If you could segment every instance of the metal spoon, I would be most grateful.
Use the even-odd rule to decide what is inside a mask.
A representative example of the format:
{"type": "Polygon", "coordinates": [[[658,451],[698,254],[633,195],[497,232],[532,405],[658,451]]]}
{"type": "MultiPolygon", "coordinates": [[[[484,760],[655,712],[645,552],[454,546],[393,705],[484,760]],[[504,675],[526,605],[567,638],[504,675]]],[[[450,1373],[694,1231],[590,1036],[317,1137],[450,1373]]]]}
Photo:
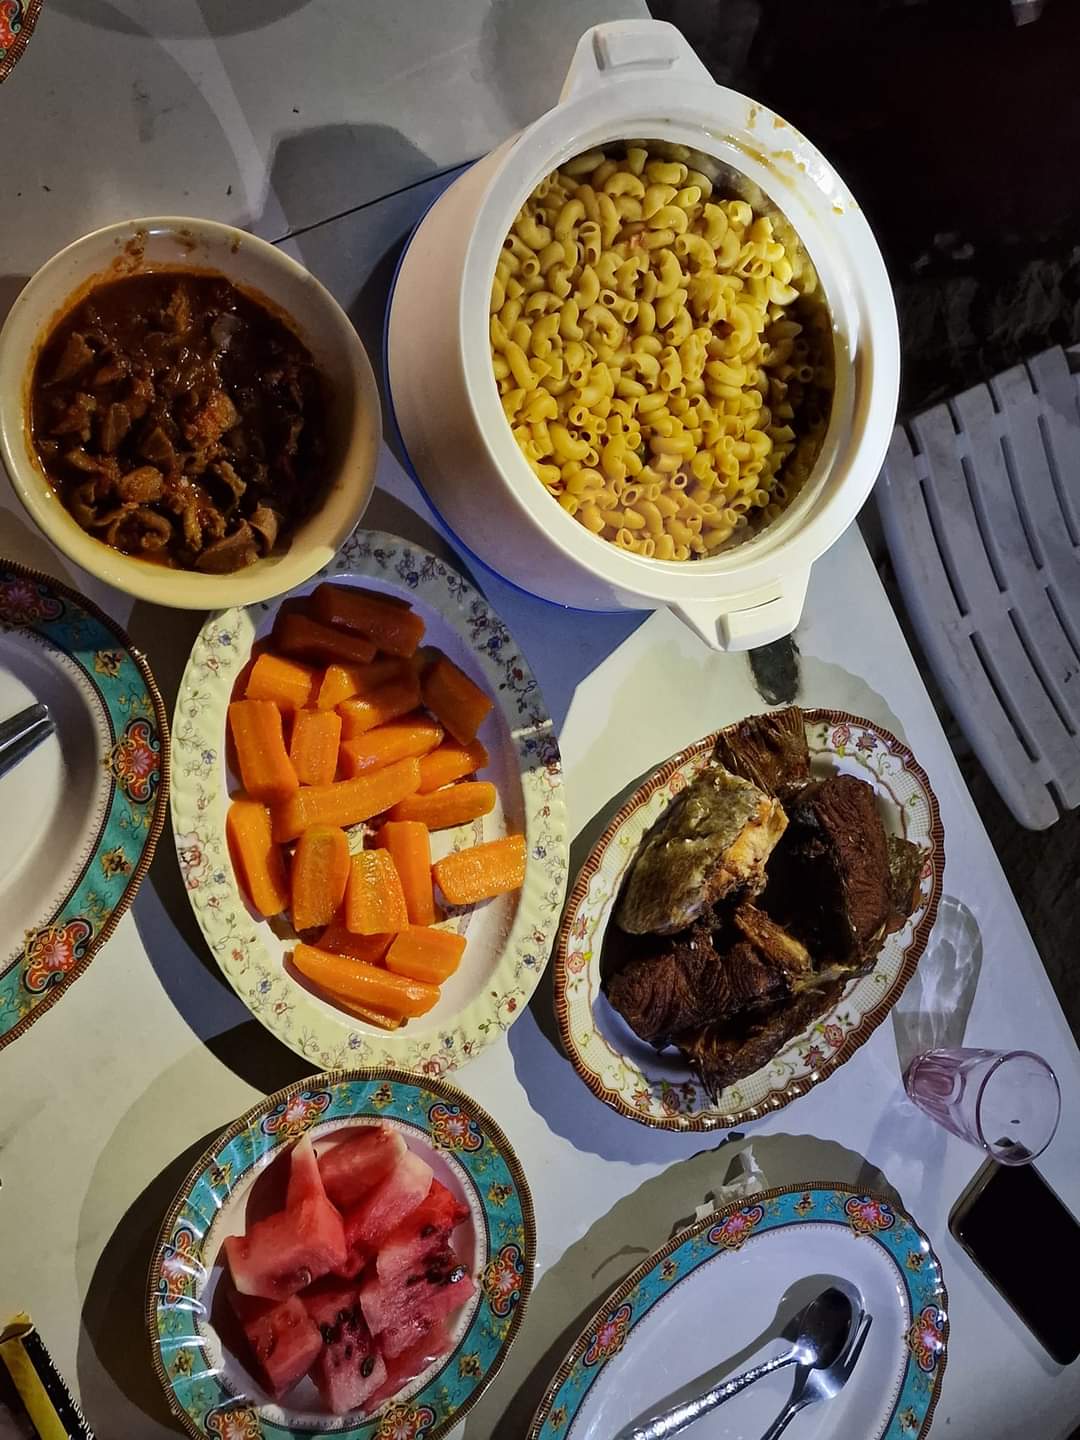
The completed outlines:
{"type": "Polygon", "coordinates": [[[6,774],[54,731],[54,725],[45,704],[35,704],[0,723],[0,776],[6,774]]]}
{"type": "Polygon", "coordinates": [[[798,1368],[792,1394],[787,1404],[760,1440],[778,1440],[796,1414],[808,1406],[822,1400],[834,1398],[844,1386],[854,1370],[872,1323],[872,1316],[862,1311],[851,1343],[826,1367],[798,1368]]]}
{"type": "Polygon", "coordinates": [[[830,1286],[818,1295],[793,1317],[783,1331],[784,1337],[792,1341],[792,1348],[784,1354],[752,1368],[695,1398],[672,1407],[641,1425],[626,1427],[618,1433],[614,1440],[666,1440],[762,1378],[792,1364],[797,1365],[796,1392],[806,1385],[805,1377],[833,1364],[849,1344],[863,1312],[845,1292],[830,1286]]]}

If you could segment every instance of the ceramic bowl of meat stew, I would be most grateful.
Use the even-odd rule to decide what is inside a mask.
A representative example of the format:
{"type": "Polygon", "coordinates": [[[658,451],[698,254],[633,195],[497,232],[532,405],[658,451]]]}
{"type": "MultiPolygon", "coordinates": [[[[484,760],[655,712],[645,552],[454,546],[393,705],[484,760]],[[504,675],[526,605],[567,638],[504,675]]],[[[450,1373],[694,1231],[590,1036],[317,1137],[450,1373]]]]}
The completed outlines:
{"type": "Polygon", "coordinates": [[[371,363],[348,317],[324,287],[289,255],[243,231],[211,221],[166,217],[126,221],[87,235],[54,256],[27,282],[0,333],[0,455],[20,500],[41,530],[68,558],[101,579],[143,600],[182,608],[209,609],[254,603],[289,590],[326,565],[360,520],[373,489],[382,422],[371,363]]]}

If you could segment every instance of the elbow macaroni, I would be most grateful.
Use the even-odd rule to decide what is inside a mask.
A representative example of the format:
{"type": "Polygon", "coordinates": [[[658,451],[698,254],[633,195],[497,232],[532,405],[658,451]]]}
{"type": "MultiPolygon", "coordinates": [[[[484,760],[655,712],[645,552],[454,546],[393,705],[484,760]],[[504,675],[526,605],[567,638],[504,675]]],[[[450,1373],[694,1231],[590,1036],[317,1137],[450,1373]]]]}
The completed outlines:
{"type": "Polygon", "coordinates": [[[633,144],[620,159],[596,151],[574,158],[539,184],[515,220],[492,282],[490,332],[494,373],[506,418],[529,466],[566,512],[599,538],[644,557],[677,562],[707,556],[750,532],[751,510],[763,524],[775,519],[806,479],[823,439],[832,384],[831,359],[825,359],[828,319],[823,308],[810,327],[787,307],[816,290],[817,278],[796,239],[744,200],[721,198],[705,175],[633,144]],[[799,435],[798,417],[809,422],[799,435]]]}

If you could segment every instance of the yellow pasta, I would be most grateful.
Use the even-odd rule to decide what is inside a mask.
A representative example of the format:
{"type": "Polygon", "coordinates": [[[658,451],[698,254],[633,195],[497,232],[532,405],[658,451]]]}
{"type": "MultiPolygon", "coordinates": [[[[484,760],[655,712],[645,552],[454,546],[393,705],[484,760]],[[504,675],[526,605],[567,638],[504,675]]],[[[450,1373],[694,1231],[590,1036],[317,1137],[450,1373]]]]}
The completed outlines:
{"type": "Polygon", "coordinates": [[[833,380],[830,324],[810,261],[782,214],[757,211],[747,199],[718,195],[706,173],[688,167],[689,149],[667,143],[651,155],[644,144],[628,144],[623,155],[593,151],[575,158],[541,180],[515,218],[492,279],[489,323],[493,369],[503,413],[529,466],[566,513],[604,541],[641,557],[677,562],[708,557],[774,519],[794,497],[812,469],[827,423],[833,380]]]}

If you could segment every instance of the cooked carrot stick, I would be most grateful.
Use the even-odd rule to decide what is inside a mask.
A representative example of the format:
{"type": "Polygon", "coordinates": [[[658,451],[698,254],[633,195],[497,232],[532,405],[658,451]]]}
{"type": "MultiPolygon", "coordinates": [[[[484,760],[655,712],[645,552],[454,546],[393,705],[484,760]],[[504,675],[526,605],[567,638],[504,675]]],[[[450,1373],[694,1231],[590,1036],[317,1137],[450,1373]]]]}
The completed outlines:
{"type": "Polygon", "coordinates": [[[248,799],[237,799],[231,805],[227,816],[226,831],[231,856],[241,884],[255,910],[263,916],[271,916],[281,913],[289,904],[289,889],[282,852],[273,841],[270,812],[264,804],[248,799]]]}
{"type": "Polygon", "coordinates": [[[299,942],[292,951],[292,962],[299,971],[319,987],[358,1004],[371,1007],[387,1014],[410,1017],[424,1014],[438,1002],[440,992],[434,987],[398,976],[384,969],[331,954],[299,942]]]}
{"type": "Polygon", "coordinates": [[[445,739],[439,746],[421,759],[420,794],[429,793],[488,766],[489,758],[484,746],[476,739],[465,747],[449,739],[445,739]]]}
{"type": "Polygon", "coordinates": [[[343,995],[327,990],[326,997],[353,1016],[379,1028],[392,1031],[401,1028],[406,1022],[404,1016],[387,1014],[370,1006],[357,1003],[343,995]]]}
{"type": "Polygon", "coordinates": [[[246,699],[272,701],[284,710],[299,710],[309,703],[315,681],[315,674],[309,667],[267,651],[258,657],[251,671],[245,693],[246,699]]]}
{"type": "Polygon", "coordinates": [[[290,612],[280,616],[274,630],[274,643],[285,655],[302,657],[317,663],[329,664],[335,662],[358,664],[370,662],[375,654],[375,645],[363,636],[324,625],[299,612],[290,612]]]}
{"type": "Polygon", "coordinates": [[[299,782],[294,768],[285,749],[281,713],[277,705],[271,701],[246,699],[229,704],[228,716],[244,787],[249,797],[272,804],[286,800],[297,791],[299,782]]]}
{"type": "Polygon", "coordinates": [[[348,929],[362,935],[393,933],[407,928],[408,914],[402,885],[392,858],[387,850],[366,850],[353,855],[345,897],[345,919],[348,929]]]}
{"type": "Polygon", "coordinates": [[[403,889],[409,921],[411,926],[430,926],[435,919],[432,883],[430,841],[427,827],[422,823],[414,821],[390,822],[383,825],[378,838],[393,860],[403,889]]]}
{"type": "Polygon", "coordinates": [[[526,857],[524,836],[515,835],[450,854],[433,864],[434,877],[447,901],[454,905],[466,905],[520,888],[524,880],[526,857]]]}
{"type": "Polygon", "coordinates": [[[393,821],[420,820],[430,830],[444,829],[466,823],[493,811],[496,799],[495,787],[487,781],[474,781],[452,785],[425,795],[411,794],[390,808],[388,818],[393,821]]]}
{"type": "Polygon", "coordinates": [[[433,985],[439,985],[457,970],[466,946],[466,938],[453,932],[415,926],[411,926],[395,937],[385,957],[385,965],[391,972],[433,985]]]}
{"type": "Polygon", "coordinates": [[[315,618],[325,624],[339,626],[366,636],[381,650],[390,654],[408,657],[414,653],[424,634],[424,622],[411,610],[392,598],[353,588],[324,583],[317,588],[311,597],[310,608],[315,618]]]}
{"type": "Polygon", "coordinates": [[[274,839],[280,844],[295,839],[311,825],[321,823],[346,827],[380,814],[416,790],[419,783],[419,761],[408,759],[386,766],[370,775],[326,785],[304,787],[275,808],[273,814],[274,839]]]}
{"type": "Polygon", "coordinates": [[[341,759],[343,774],[353,776],[374,770],[400,759],[423,756],[438,745],[443,735],[442,727],[422,713],[418,712],[377,727],[343,743],[341,747],[341,759]]]}
{"type": "Polygon", "coordinates": [[[371,692],[369,696],[359,696],[343,701],[337,709],[343,720],[343,740],[351,740],[366,732],[409,713],[419,705],[420,699],[419,685],[415,675],[409,674],[400,679],[390,681],[371,692]]]}
{"type": "Polygon", "coordinates": [[[391,680],[400,679],[410,671],[411,663],[398,657],[380,657],[365,665],[332,664],[327,667],[318,691],[316,704],[319,709],[331,709],[353,696],[362,695],[367,696],[375,689],[391,680]]]}
{"type": "Polygon", "coordinates": [[[336,776],[342,721],[335,711],[313,710],[301,710],[294,716],[289,755],[302,785],[323,785],[332,783],[336,776]]]}
{"type": "Polygon", "coordinates": [[[394,937],[392,933],[385,933],[369,935],[359,935],[347,930],[343,915],[338,914],[321,934],[316,942],[319,948],[355,960],[360,960],[375,965],[381,963],[394,937]]]}
{"type": "Polygon", "coordinates": [[[350,872],[349,840],[341,828],[329,825],[315,825],[305,830],[301,836],[292,859],[291,871],[292,921],[297,932],[329,925],[342,902],[350,872]]]}
{"type": "Polygon", "coordinates": [[[440,655],[424,672],[422,682],[422,696],[424,705],[435,715],[460,744],[466,745],[475,740],[479,727],[493,707],[494,702],[470,678],[445,656],[440,655]]]}

